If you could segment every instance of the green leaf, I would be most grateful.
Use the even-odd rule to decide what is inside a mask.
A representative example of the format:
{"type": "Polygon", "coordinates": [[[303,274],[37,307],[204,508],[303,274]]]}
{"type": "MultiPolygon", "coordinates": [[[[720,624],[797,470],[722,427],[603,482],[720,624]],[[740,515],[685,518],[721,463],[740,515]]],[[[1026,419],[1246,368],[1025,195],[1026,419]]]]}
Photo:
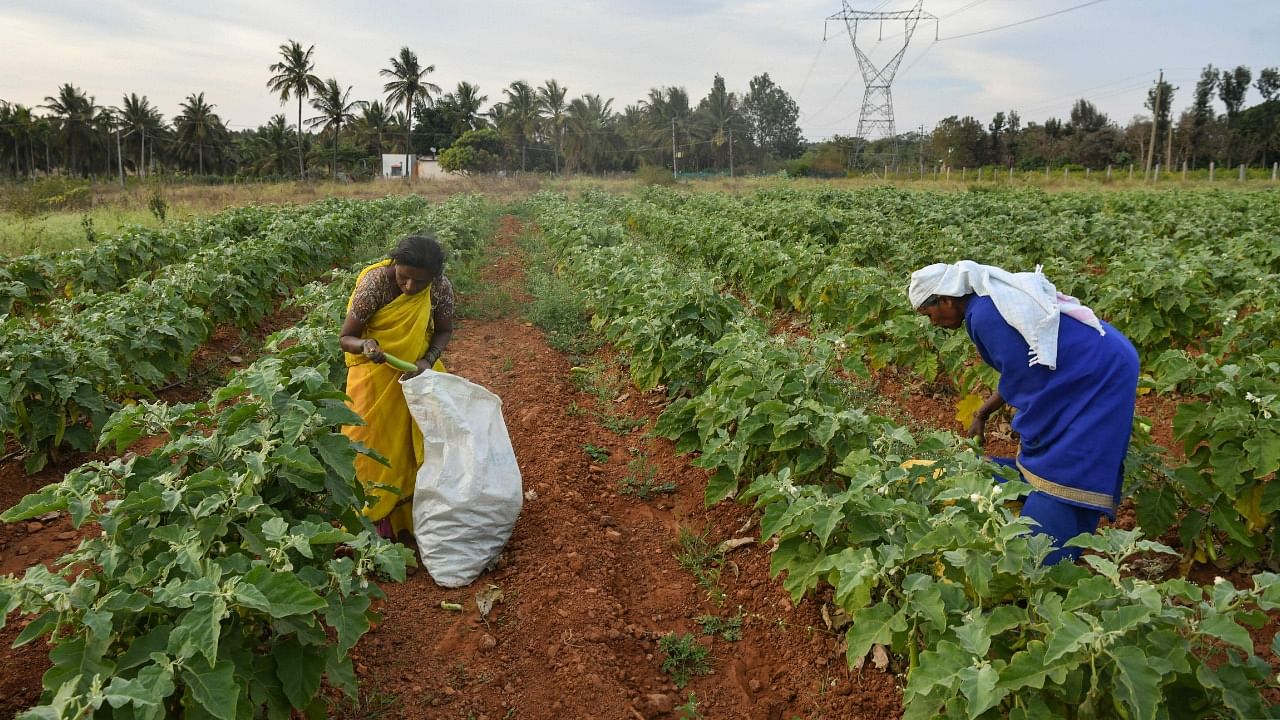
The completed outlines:
{"type": "Polygon", "coordinates": [[[368,612],[371,602],[369,596],[361,595],[345,597],[336,592],[331,592],[329,602],[324,614],[325,622],[336,631],[338,640],[337,651],[344,656],[370,627],[368,612]]]}
{"type": "Polygon", "coordinates": [[[25,496],[15,505],[0,514],[0,521],[9,523],[32,519],[48,512],[65,510],[67,506],[65,497],[61,497],[62,484],[51,484],[34,493],[25,496]]]}
{"type": "Polygon", "coordinates": [[[311,613],[325,608],[327,604],[323,599],[300,581],[294,573],[274,572],[265,566],[259,564],[243,576],[240,583],[252,587],[258,594],[248,592],[236,595],[237,600],[250,607],[267,613],[276,618],[280,618],[311,613]]]}
{"type": "Polygon", "coordinates": [[[972,658],[955,643],[948,640],[940,640],[935,647],[920,654],[918,666],[911,672],[904,694],[904,702],[912,697],[927,695],[935,687],[954,689],[963,671],[971,666],[972,658]]]}
{"type": "Polygon", "coordinates": [[[1060,685],[1064,683],[1070,669],[1077,664],[1073,659],[1063,659],[1052,663],[1046,661],[1047,647],[1041,640],[1031,640],[1027,645],[1026,650],[1015,653],[1007,666],[1000,671],[999,687],[1014,691],[1027,687],[1043,690],[1046,681],[1060,685]]]}
{"type": "Polygon", "coordinates": [[[319,688],[325,666],[325,654],[312,647],[303,647],[296,638],[291,637],[276,643],[275,650],[277,673],[283,689],[291,704],[296,708],[303,708],[307,706],[319,688]]]}
{"type": "Polygon", "coordinates": [[[113,678],[110,683],[104,690],[106,701],[114,708],[119,708],[127,704],[143,707],[148,706],[156,706],[163,702],[164,696],[156,696],[154,689],[139,681],[118,676],[113,678]]]}
{"type": "Polygon", "coordinates": [[[1155,720],[1160,703],[1161,676],[1149,663],[1143,650],[1133,645],[1115,645],[1107,651],[1116,663],[1116,691],[1119,698],[1131,711],[1130,717],[1134,720],[1155,720]]]}
{"type": "Polygon", "coordinates": [[[226,612],[226,602],[222,597],[206,596],[196,598],[191,608],[184,613],[170,635],[168,646],[170,654],[185,660],[192,659],[199,653],[210,663],[214,662],[217,656],[220,632],[220,623],[226,612]]]}
{"type": "Polygon", "coordinates": [[[906,630],[907,624],[904,612],[897,610],[890,604],[883,601],[873,606],[859,610],[853,614],[851,626],[846,634],[848,663],[852,664],[866,655],[874,644],[891,645],[893,632],[906,630]]]}
{"type": "Polygon", "coordinates": [[[22,646],[43,635],[51,632],[58,626],[59,616],[57,612],[51,610],[42,614],[28,624],[18,635],[13,642],[12,647],[16,648],[22,646]]]}
{"type": "Polygon", "coordinates": [[[959,690],[968,699],[967,714],[969,719],[973,720],[989,709],[996,706],[1004,696],[1008,694],[1008,690],[997,687],[999,673],[991,664],[984,662],[979,665],[966,668],[960,672],[959,690]]]}
{"type": "Polygon", "coordinates": [[[738,490],[738,481],[730,469],[726,467],[720,467],[708,480],[704,495],[704,502],[707,507],[714,505],[731,496],[738,490]]]}
{"type": "Polygon", "coordinates": [[[1251,654],[1253,653],[1253,642],[1247,630],[1235,622],[1229,614],[1219,613],[1208,605],[1201,605],[1203,616],[1198,627],[1200,632],[1210,635],[1236,647],[1240,648],[1251,654]]]}
{"type": "Polygon", "coordinates": [[[165,624],[153,628],[144,635],[134,639],[118,662],[118,670],[127,670],[149,661],[151,654],[163,652],[168,645],[171,628],[165,624]]]}
{"type": "Polygon", "coordinates": [[[190,696],[198,705],[200,709],[219,720],[236,720],[236,711],[240,693],[235,678],[235,665],[228,661],[220,661],[212,666],[202,660],[196,659],[189,669],[185,668],[181,671],[182,678],[188,689],[190,696]]]}
{"type": "Polygon", "coordinates": [[[1093,630],[1092,626],[1073,612],[1063,612],[1058,619],[1058,625],[1052,629],[1044,659],[1045,663],[1051,663],[1073,652],[1084,645],[1097,639],[1097,632],[1093,630]]]}
{"type": "Polygon", "coordinates": [[[325,675],[329,686],[341,690],[351,699],[356,699],[358,695],[358,684],[351,658],[346,656],[345,652],[341,653],[335,648],[331,648],[326,657],[325,675]]]}

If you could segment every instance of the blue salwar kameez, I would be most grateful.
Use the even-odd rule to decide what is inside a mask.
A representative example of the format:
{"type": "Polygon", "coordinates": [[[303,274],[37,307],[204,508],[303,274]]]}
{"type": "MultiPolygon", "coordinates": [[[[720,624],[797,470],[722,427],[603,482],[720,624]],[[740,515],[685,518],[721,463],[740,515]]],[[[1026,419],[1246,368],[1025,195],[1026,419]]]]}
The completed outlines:
{"type": "Polygon", "coordinates": [[[1011,426],[1022,438],[1017,458],[1011,463],[1034,489],[1023,506],[1023,515],[1039,521],[1040,531],[1054,537],[1055,550],[1045,563],[1078,557],[1079,549],[1061,547],[1063,542],[1078,534],[1094,532],[1103,513],[1113,518],[1121,493],[1124,460],[1128,447],[1134,413],[1139,369],[1138,356],[1130,341],[1110,324],[1101,322],[1105,335],[1066,314],[1060,318],[1056,369],[1028,364],[1030,348],[1020,333],[1005,321],[989,297],[973,295],[965,308],[965,327],[983,360],[1001,374],[997,388],[1004,401],[1017,410],[1011,426]]]}

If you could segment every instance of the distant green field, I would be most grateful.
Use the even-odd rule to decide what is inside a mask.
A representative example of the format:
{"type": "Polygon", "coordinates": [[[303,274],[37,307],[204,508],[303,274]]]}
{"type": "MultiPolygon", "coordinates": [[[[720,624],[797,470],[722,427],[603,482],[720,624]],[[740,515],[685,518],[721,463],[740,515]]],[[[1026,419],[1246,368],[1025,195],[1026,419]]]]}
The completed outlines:
{"type": "Polygon", "coordinates": [[[12,256],[35,252],[60,251],[90,245],[88,224],[99,239],[104,238],[118,233],[123,226],[134,225],[155,226],[159,221],[147,210],[127,210],[116,208],[102,208],[83,211],[59,211],[31,217],[24,217],[11,212],[0,212],[0,255],[12,256]]]}

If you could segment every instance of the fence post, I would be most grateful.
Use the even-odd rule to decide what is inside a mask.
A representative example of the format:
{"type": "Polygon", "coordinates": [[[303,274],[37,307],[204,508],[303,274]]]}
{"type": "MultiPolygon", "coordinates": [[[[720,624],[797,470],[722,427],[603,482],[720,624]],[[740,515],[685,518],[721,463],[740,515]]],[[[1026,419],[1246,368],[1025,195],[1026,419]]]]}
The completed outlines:
{"type": "Polygon", "coordinates": [[[983,171],[983,167],[979,167],[978,172],[978,181],[980,182],[982,181],[983,171]]]}
{"type": "Polygon", "coordinates": [[[1184,184],[1187,178],[1187,173],[1188,165],[1186,160],[1184,159],[1182,163],[1182,180],[1184,184]]]}
{"type": "Polygon", "coordinates": [[[1106,179],[1109,180],[1112,178],[1112,167],[1110,163],[1106,167],[1106,179]]]}
{"type": "Polygon", "coordinates": [[[1157,162],[1154,167],[1153,183],[1158,183],[1159,179],[1161,164],[1157,162]]]}
{"type": "Polygon", "coordinates": [[[1132,182],[1134,171],[1134,165],[1132,162],[1129,167],[1128,179],[1132,182]]]}
{"type": "Polygon", "coordinates": [[[1246,165],[1242,163],[1239,165],[1239,169],[1238,182],[1244,182],[1246,178],[1246,165]]]}
{"type": "Polygon", "coordinates": [[[1009,170],[1009,180],[1012,181],[1014,176],[1014,169],[1013,165],[1010,165],[1009,170]]]}
{"type": "Polygon", "coordinates": [[[1045,175],[1046,179],[1049,178],[1050,172],[1050,167],[1046,165],[1045,171],[1045,175]]]}
{"type": "Polygon", "coordinates": [[[1215,178],[1215,171],[1216,165],[1215,161],[1211,160],[1209,166],[1209,182],[1213,182],[1215,178]]]}
{"type": "Polygon", "coordinates": [[[1277,179],[1279,169],[1280,171],[1280,162],[1273,162],[1273,169],[1271,179],[1274,183],[1277,179]]]}

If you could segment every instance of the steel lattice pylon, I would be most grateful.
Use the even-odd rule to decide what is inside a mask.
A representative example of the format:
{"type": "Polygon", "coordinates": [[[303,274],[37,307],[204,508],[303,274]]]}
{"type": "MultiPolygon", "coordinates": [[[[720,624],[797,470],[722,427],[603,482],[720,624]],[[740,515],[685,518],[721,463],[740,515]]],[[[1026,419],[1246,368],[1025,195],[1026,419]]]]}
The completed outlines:
{"type": "Polygon", "coordinates": [[[920,19],[937,20],[935,16],[922,10],[923,0],[918,0],[910,10],[889,12],[863,11],[853,10],[848,0],[843,0],[843,10],[827,18],[827,22],[838,20],[844,22],[856,55],[865,87],[856,135],[867,142],[884,137],[893,139],[893,164],[897,162],[897,147],[891,85],[920,19]],[[878,67],[858,44],[859,24],[877,21],[879,26],[879,39],[883,41],[883,22],[902,20],[901,46],[884,65],[878,67]]]}

